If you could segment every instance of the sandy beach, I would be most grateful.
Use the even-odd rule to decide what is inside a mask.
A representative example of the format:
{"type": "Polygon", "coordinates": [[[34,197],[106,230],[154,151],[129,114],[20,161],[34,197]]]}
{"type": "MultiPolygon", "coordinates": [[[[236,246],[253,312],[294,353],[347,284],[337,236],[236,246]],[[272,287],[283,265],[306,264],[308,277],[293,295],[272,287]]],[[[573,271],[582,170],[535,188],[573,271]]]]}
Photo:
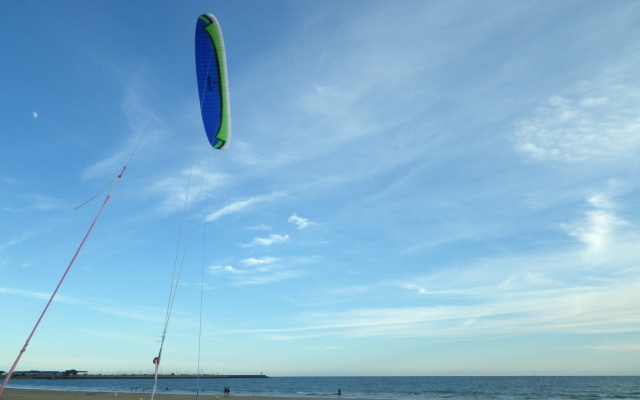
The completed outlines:
{"type": "MultiPolygon", "coordinates": [[[[5,389],[0,398],[0,400],[141,400],[150,400],[150,393],[122,393],[100,392],[87,392],[81,391],[77,392],[65,391],[50,391],[38,390],[16,389],[5,389]]],[[[235,396],[223,397],[222,395],[202,394],[198,398],[207,399],[211,399],[256,400],[303,400],[302,398],[286,397],[239,396],[235,396]]],[[[161,394],[156,394],[155,399],[164,400],[194,400],[196,395],[161,394]]]]}

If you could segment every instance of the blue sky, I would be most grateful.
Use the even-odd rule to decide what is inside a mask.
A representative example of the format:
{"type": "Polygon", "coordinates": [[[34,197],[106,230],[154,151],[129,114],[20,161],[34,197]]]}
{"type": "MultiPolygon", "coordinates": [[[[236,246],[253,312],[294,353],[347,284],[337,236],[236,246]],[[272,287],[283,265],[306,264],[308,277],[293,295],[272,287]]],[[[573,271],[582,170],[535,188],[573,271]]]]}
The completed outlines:
{"type": "Polygon", "coordinates": [[[151,372],[162,332],[175,259],[185,259],[160,367],[165,372],[196,372],[202,294],[201,369],[207,373],[263,373],[275,376],[308,375],[640,374],[640,228],[639,207],[640,93],[638,2],[390,1],[55,1],[0,2],[0,139],[0,371],[9,369],[102,203],[106,192],[74,212],[74,208],[96,194],[127,165],[127,170],[17,369],[79,369],[94,372],[151,372]],[[210,150],[199,117],[193,46],[196,18],[206,12],[217,15],[226,45],[231,98],[232,138],[228,150],[210,150]]]}

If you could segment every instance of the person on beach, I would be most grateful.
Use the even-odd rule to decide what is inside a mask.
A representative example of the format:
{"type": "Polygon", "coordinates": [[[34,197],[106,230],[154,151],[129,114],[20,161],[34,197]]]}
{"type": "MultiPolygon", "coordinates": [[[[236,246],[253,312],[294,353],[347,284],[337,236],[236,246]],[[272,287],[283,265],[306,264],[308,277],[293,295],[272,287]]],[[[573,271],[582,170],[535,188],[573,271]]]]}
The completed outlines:
{"type": "Polygon", "coordinates": [[[339,387],[338,391],[337,395],[338,393],[338,396],[341,396],[341,390],[339,387]]]}

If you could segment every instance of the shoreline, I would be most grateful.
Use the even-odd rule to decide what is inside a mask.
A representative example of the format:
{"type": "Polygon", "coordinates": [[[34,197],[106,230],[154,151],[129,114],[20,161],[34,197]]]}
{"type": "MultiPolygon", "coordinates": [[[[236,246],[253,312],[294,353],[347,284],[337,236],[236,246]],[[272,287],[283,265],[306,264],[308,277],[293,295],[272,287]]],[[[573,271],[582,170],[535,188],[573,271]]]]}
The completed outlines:
{"type": "MultiPolygon", "coordinates": [[[[150,400],[150,393],[112,392],[69,391],[65,390],[46,390],[28,389],[8,388],[0,395],[0,399],[5,400],[141,400],[150,400]]],[[[291,400],[328,399],[332,397],[302,397],[262,396],[238,396],[234,395],[226,397],[222,395],[212,394],[200,394],[200,396],[210,399],[218,399],[227,398],[235,400],[291,400]]],[[[156,397],[161,400],[191,400],[195,398],[195,394],[176,394],[156,393],[156,397]]]]}

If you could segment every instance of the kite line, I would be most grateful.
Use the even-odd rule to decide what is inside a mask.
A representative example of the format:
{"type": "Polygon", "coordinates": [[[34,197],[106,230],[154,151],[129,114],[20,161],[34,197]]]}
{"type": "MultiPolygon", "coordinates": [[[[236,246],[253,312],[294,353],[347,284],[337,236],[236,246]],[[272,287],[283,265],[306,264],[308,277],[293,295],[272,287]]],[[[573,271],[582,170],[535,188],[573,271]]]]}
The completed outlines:
{"type": "MultiPolygon", "coordinates": [[[[226,61],[221,29],[218,22],[212,14],[203,14],[197,19],[195,43],[196,71],[200,101],[200,109],[205,130],[209,142],[214,149],[225,149],[229,143],[231,126],[226,61]]],[[[193,168],[193,155],[192,157],[187,188],[185,197],[175,258],[164,327],[160,342],[160,348],[157,356],[153,359],[154,369],[154,381],[151,396],[153,400],[156,392],[160,364],[167,331],[178,286],[184,263],[189,234],[187,237],[181,263],[178,268],[178,262],[193,168]]],[[[203,253],[202,279],[198,349],[198,385],[199,385],[201,341],[202,329],[202,310],[204,278],[204,255],[203,253]]],[[[196,391],[196,400],[199,393],[199,386],[196,391]]]]}
{"type": "MultiPolygon", "coordinates": [[[[205,277],[205,257],[207,232],[206,227],[207,227],[208,203],[205,206],[205,215],[203,227],[203,240],[201,266],[201,280],[199,314],[198,346],[197,368],[196,391],[196,400],[199,399],[200,386],[201,364],[202,338],[202,320],[204,299],[205,277]]],[[[203,178],[204,193],[207,193],[208,185],[207,187],[208,180],[206,174],[203,178]]],[[[209,159],[209,163],[211,163],[211,159],[209,159]]]]}
{"type": "Polygon", "coordinates": [[[176,294],[184,264],[184,260],[186,255],[186,251],[188,244],[188,234],[185,243],[185,247],[183,251],[182,259],[179,264],[179,269],[178,266],[178,261],[180,257],[180,250],[187,205],[189,197],[189,192],[191,184],[193,165],[193,154],[192,159],[184,202],[177,243],[170,289],[163,332],[161,338],[159,351],[157,356],[153,359],[154,369],[154,381],[151,396],[151,400],[153,400],[156,393],[160,361],[161,361],[163,348],[176,294]]]}
{"type": "MultiPolygon", "coordinates": [[[[111,189],[107,195],[98,212],[81,242],[62,276],[44,308],[41,314],[29,335],[13,364],[0,386],[0,395],[1,395],[14,372],[22,356],[25,352],[36,331],[65,279],[88,238],[106,205],[114,194],[115,190],[134,154],[137,150],[142,140],[146,135],[155,117],[155,115],[138,142],[122,170],[110,184],[103,188],[101,192],[111,185],[111,189]]],[[[77,208],[81,207],[96,197],[96,195],[90,199],[77,208]]]]}

